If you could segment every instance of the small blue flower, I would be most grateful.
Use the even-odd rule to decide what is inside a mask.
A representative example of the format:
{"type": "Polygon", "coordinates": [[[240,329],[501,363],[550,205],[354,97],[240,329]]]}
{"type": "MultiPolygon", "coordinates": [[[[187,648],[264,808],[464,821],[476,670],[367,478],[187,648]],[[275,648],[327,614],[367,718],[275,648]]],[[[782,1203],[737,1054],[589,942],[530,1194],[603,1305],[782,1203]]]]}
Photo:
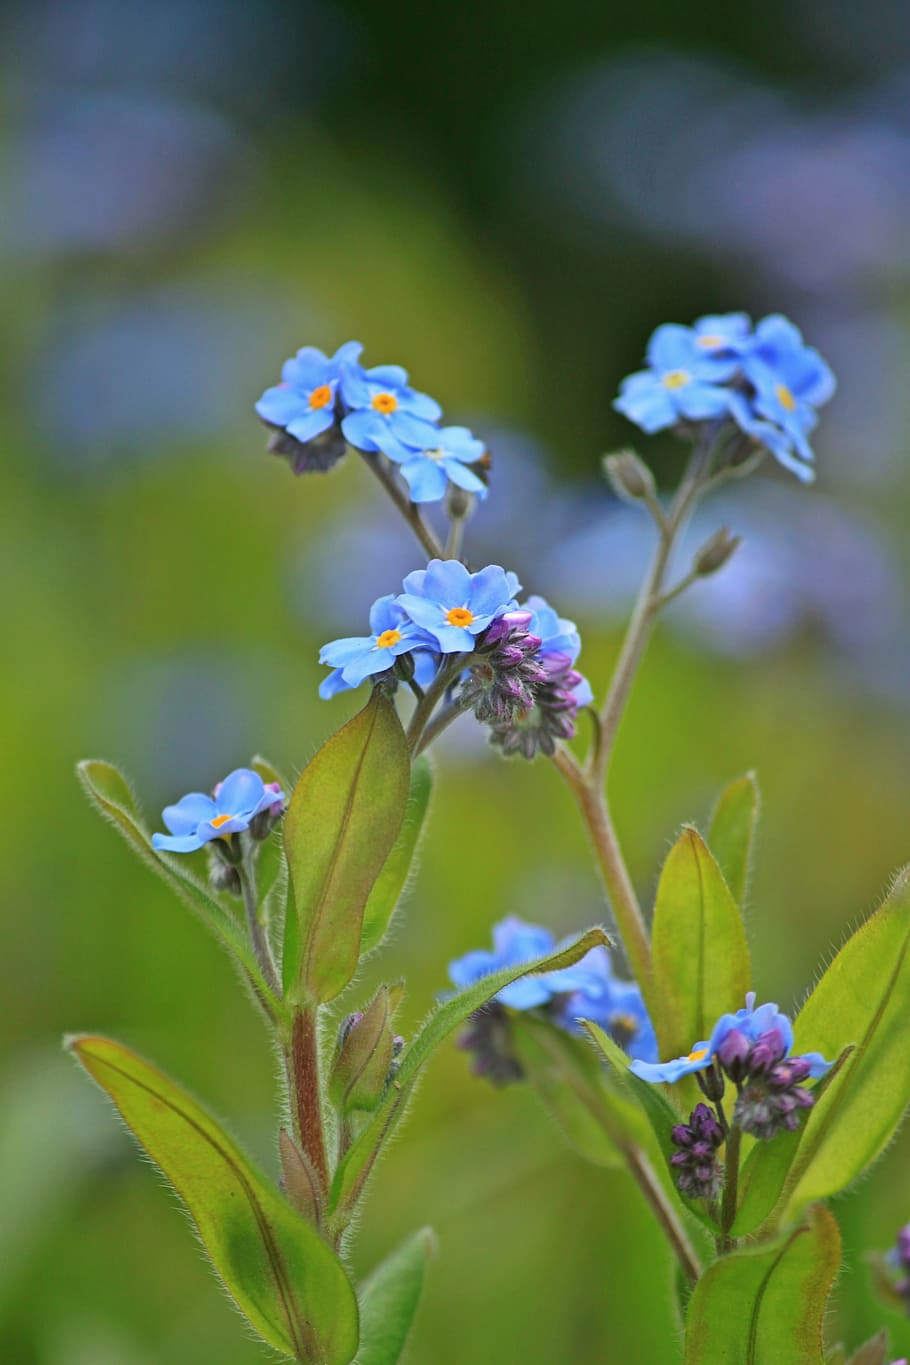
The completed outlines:
{"type": "Polygon", "coordinates": [[[700,421],[722,417],[728,412],[730,393],[724,385],[736,372],[739,363],[735,356],[717,354],[702,344],[693,329],[674,324],[663,324],[652,335],[647,352],[648,369],[636,372],[624,379],[614,406],[649,434],[673,426],[683,419],[700,421]]]}
{"type": "Polygon", "coordinates": [[[418,657],[422,663],[423,676],[428,682],[435,673],[436,642],[434,637],[414,623],[397,603],[392,593],[378,599],[371,608],[369,618],[371,634],[365,637],[348,637],[329,642],[320,651],[319,662],[333,667],[333,672],[324,679],[319,690],[320,696],[327,700],[341,691],[358,687],[366,678],[390,669],[398,657],[406,653],[415,653],[415,673],[418,657]]]}
{"type": "MultiPolygon", "coordinates": [[[[458,990],[463,990],[492,973],[538,959],[554,951],[556,942],[550,930],[524,922],[514,915],[493,927],[493,950],[474,950],[449,964],[449,977],[458,990]]],[[[577,988],[585,978],[574,967],[559,971],[522,978],[503,988],[494,998],[499,1002],[519,1011],[546,1005],[556,993],[577,988]]]]}
{"type": "Polygon", "coordinates": [[[341,346],[331,358],[315,347],[302,347],[294,357],[286,361],[282,369],[282,383],[267,389],[255,406],[258,414],[268,424],[285,430],[300,443],[305,444],[332,427],[336,419],[336,402],[342,367],[356,362],[362,350],[361,343],[351,341],[341,346]]]}
{"type": "Polygon", "coordinates": [[[344,436],[352,446],[367,452],[381,451],[399,463],[413,457],[414,451],[431,447],[438,438],[437,423],[443,411],[434,399],[409,387],[407,371],[397,365],[377,366],[367,370],[357,364],[345,364],[341,377],[341,396],[348,413],[341,422],[344,436]]]}
{"type": "Polygon", "coordinates": [[[460,561],[433,559],[426,570],[418,570],[408,575],[403,582],[404,592],[396,600],[414,623],[430,634],[443,654],[473,651],[476,637],[501,615],[516,608],[515,595],[520,586],[516,576],[496,565],[488,566],[476,573],[470,573],[460,561]]]}
{"type": "Polygon", "coordinates": [[[152,845],[154,849],[182,853],[195,851],[214,839],[224,838],[247,829],[256,815],[264,811],[273,811],[286,797],[272,782],[266,786],[260,776],[252,770],[242,768],[233,771],[216,788],[214,797],[196,792],[187,794],[177,803],[164,809],[162,817],[171,835],[153,834],[152,845]]]}
{"type": "Polygon", "coordinates": [[[465,427],[449,426],[436,431],[430,445],[425,449],[407,451],[403,456],[387,451],[401,466],[401,472],[409,487],[411,500],[417,504],[442,500],[450,482],[482,499],[487,496],[487,485],[469,466],[478,464],[486,454],[484,444],[465,427]]]}
{"type": "Polygon", "coordinates": [[[779,462],[806,482],[814,479],[814,455],[807,437],[818,422],[816,408],[829,400],[835,390],[836,382],[830,368],[815,349],[805,345],[798,329],[781,315],[771,315],[760,322],[743,354],[742,365],[748,388],[734,396],[730,411],[742,430],[767,447],[779,462]]]}
{"type": "MultiPolygon", "coordinates": [[[[771,1034],[778,1040],[781,1057],[789,1056],[793,1043],[792,1023],[772,1002],[755,1008],[755,992],[746,995],[746,1007],[733,1014],[723,1014],[715,1025],[710,1039],[696,1042],[688,1055],[665,1062],[650,1063],[640,1060],[634,1061],[630,1069],[634,1074],[649,1082],[673,1082],[688,1074],[707,1069],[713,1062],[718,1052],[725,1069],[732,1070],[758,1044],[764,1045],[771,1034]]],[[[808,1075],[814,1078],[824,1075],[831,1065],[817,1052],[802,1055],[802,1060],[808,1063],[808,1075]]]]}
{"type": "Polygon", "coordinates": [[[751,320],[748,314],[741,312],[722,315],[706,315],[698,319],[693,325],[695,344],[700,351],[711,356],[724,356],[739,355],[749,342],[752,326],[751,320]]]}
{"type": "MultiPolygon", "coordinates": [[[[652,1063],[657,1061],[658,1052],[656,1036],[639,988],[634,982],[625,981],[613,975],[609,951],[600,945],[588,952],[572,970],[581,980],[581,984],[572,990],[562,1009],[562,1021],[565,1027],[581,1032],[578,1020],[587,1019],[598,1024],[634,1059],[652,1063]]],[[[550,973],[550,978],[558,977],[560,973],[550,973]]]]}

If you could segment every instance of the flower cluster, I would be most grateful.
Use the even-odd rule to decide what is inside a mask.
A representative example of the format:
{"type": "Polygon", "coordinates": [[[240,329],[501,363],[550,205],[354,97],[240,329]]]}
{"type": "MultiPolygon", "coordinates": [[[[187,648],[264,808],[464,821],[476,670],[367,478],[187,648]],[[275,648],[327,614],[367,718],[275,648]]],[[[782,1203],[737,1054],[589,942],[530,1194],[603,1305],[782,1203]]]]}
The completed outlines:
{"type": "Polygon", "coordinates": [[[342,457],[348,445],[370,455],[382,454],[399,466],[414,503],[441,501],[451,484],[482,499],[488,488],[480,472],[489,463],[483,443],[463,426],[438,426],[443,410],[433,398],[410,387],[408,373],[398,365],[383,365],[366,369],[360,364],[361,344],[351,340],[340,347],[331,358],[315,347],[305,347],[283,365],[281,383],[266,390],[255,406],[259,417],[273,430],[268,447],[275,453],[288,456],[295,474],[328,470],[342,457]]]}
{"type": "Polygon", "coordinates": [[[463,656],[464,668],[456,668],[450,687],[460,710],[472,710],[477,719],[491,727],[491,739],[505,754],[520,753],[530,759],[538,752],[553,754],[557,740],[572,738],[578,707],[592,702],[591,688],[574,666],[582,644],[573,622],[560,618],[542,597],[533,596],[520,608],[515,596],[521,587],[514,574],[493,565],[471,574],[459,560],[432,560],[427,569],[413,572],[404,578],[402,594],[379,597],[370,611],[370,635],[329,641],[320,651],[320,662],[333,669],[319,687],[323,699],[358,686],[369,677],[410,680],[425,688],[449,656],[463,656]]]}
{"type": "Polygon", "coordinates": [[[170,835],[154,833],[151,846],[156,850],[184,853],[195,851],[214,840],[225,840],[248,829],[254,837],[264,837],[283,812],[286,797],[277,782],[264,783],[260,775],[249,769],[241,768],[234,771],[214,787],[212,796],[197,792],[189,793],[161,813],[170,835]]]}
{"type": "Polygon", "coordinates": [[[715,1116],[706,1104],[700,1102],[692,1112],[688,1123],[676,1125],[671,1132],[672,1143],[680,1149],[670,1157],[670,1164],[675,1173],[677,1186],[683,1194],[691,1198],[716,1198],[722,1186],[724,1169],[716,1154],[724,1139],[723,1131],[715,1116]]]}
{"type": "MultiPolygon", "coordinates": [[[[657,1059],[656,1037],[637,985],[613,976],[608,950],[597,946],[571,967],[520,978],[502,989],[488,1007],[472,1016],[459,1044],[474,1055],[473,1071],[498,1083],[519,1078],[522,1072],[512,1049],[508,1026],[508,1010],[541,1009],[557,1026],[572,1032],[580,1032],[579,1019],[592,1019],[608,1032],[631,1058],[657,1059]]],[[[551,931],[512,916],[493,927],[493,950],[474,950],[449,964],[449,979],[461,991],[492,973],[551,954],[557,946],[551,931]]]]}
{"type": "Polygon", "coordinates": [[[782,315],[769,315],[753,327],[746,313],[704,316],[691,327],[668,323],[657,328],[649,341],[646,357],[648,367],[625,378],[614,406],[647,433],[673,427],[709,424],[720,438],[724,430],[742,433],[749,441],[770,451],[776,460],[806,482],[814,478],[813,454],[808,437],[818,421],[816,409],[832,397],[836,385],[831,369],[815,349],[806,346],[798,329],[782,315]]]}
{"type": "Polygon", "coordinates": [[[688,1055],[666,1062],[632,1061],[631,1072],[648,1082],[673,1082],[688,1074],[697,1074],[702,1087],[711,1098],[721,1098],[725,1077],[735,1084],[737,1096],[733,1117],[739,1127],[757,1138],[768,1139],[785,1129],[796,1129],[799,1110],[811,1107],[815,1100],[812,1092],[802,1088],[805,1081],[823,1076],[832,1064],[816,1052],[792,1057],[793,1033],[791,1021],[771,1002],[755,1008],[755,993],[748,993],[745,1008],[720,1017],[709,1040],[696,1043],[688,1055]]]}

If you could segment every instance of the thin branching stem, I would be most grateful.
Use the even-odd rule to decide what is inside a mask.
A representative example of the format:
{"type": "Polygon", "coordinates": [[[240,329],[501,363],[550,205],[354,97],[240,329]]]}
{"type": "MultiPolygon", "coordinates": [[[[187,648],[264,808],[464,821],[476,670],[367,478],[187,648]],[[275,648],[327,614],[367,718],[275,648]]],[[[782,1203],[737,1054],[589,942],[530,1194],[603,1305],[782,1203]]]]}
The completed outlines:
{"type": "Polygon", "coordinates": [[[425,522],[417,506],[412,503],[398,481],[394,471],[384,456],[377,452],[358,452],[377,478],[409,526],[428,558],[446,558],[445,550],[433,531],[425,522]]]}
{"type": "Polygon", "coordinates": [[[259,906],[255,875],[247,855],[237,867],[241,888],[248,931],[257,962],[267,985],[277,999],[281,998],[282,992],[277,970],[267,936],[259,917],[259,906]]]}

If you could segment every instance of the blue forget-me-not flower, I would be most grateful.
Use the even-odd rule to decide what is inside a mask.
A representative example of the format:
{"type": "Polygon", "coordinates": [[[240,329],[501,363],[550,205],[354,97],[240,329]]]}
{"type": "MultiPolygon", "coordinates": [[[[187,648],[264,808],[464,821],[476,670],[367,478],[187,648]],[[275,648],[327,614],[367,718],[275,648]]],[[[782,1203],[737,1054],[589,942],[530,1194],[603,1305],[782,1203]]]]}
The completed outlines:
{"type": "Polygon", "coordinates": [[[153,849],[181,853],[193,852],[213,840],[246,830],[257,815],[265,811],[274,811],[284,800],[284,793],[273,783],[265,784],[260,776],[250,769],[240,768],[232,772],[216,787],[214,797],[198,792],[186,794],[176,804],[165,808],[161,815],[170,835],[155,833],[152,838],[153,849]]]}
{"type": "Polygon", "coordinates": [[[419,656],[421,678],[427,682],[433,677],[438,652],[435,639],[411,620],[391,593],[378,599],[371,608],[369,618],[371,634],[364,637],[346,637],[327,643],[320,652],[319,661],[332,667],[333,671],[321,683],[319,691],[322,698],[327,699],[342,691],[358,687],[367,678],[386,671],[394,666],[396,660],[403,654],[415,654],[415,674],[419,656]]]}
{"type": "Polygon", "coordinates": [[[482,499],[487,495],[487,485],[471,467],[483,460],[485,453],[484,443],[473,436],[469,429],[459,426],[449,426],[437,430],[430,444],[424,449],[407,451],[402,454],[386,451],[399,464],[413,503],[439,502],[445,495],[448,487],[452,484],[482,499]]]}
{"type": "Polygon", "coordinates": [[[471,574],[460,561],[433,559],[425,570],[413,571],[403,582],[404,592],[396,600],[413,622],[432,635],[442,653],[470,652],[474,650],[476,637],[503,613],[516,608],[515,594],[521,587],[515,574],[493,565],[471,574]]]}
{"type": "Polygon", "coordinates": [[[357,364],[345,364],[341,378],[341,395],[346,411],[341,425],[345,437],[352,446],[367,452],[380,451],[398,462],[406,461],[415,451],[431,447],[438,438],[437,424],[442,412],[440,405],[432,398],[415,390],[409,385],[407,371],[396,365],[384,365],[365,369],[357,364]]]}

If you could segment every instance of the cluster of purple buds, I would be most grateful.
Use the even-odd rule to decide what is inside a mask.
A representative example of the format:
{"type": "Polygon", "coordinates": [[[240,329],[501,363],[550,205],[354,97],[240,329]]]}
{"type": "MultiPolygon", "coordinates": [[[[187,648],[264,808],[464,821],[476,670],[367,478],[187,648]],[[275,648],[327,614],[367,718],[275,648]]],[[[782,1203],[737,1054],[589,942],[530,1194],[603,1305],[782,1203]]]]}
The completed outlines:
{"type": "Polygon", "coordinates": [[[679,1124],[672,1129],[672,1141],[679,1149],[670,1159],[676,1178],[677,1187],[686,1197],[715,1199],[722,1187],[724,1167],[716,1155],[724,1140],[723,1129],[707,1104],[699,1103],[691,1113],[688,1124],[679,1124]]]}
{"type": "Polygon", "coordinates": [[[457,1043],[459,1049],[472,1054],[471,1073],[499,1087],[521,1080],[524,1076],[524,1071],[515,1053],[507,1013],[504,1006],[493,1000],[483,1008],[470,1015],[457,1043]]]}
{"type": "Polygon", "coordinates": [[[731,1029],[718,1048],[717,1057],[725,1072],[737,1086],[738,1093],[733,1116],[734,1122],[745,1132],[759,1139],[770,1139],[783,1130],[795,1130],[798,1126],[800,1110],[811,1108],[814,1103],[814,1094],[803,1086],[813,1072],[808,1058],[787,1056],[787,1043],[779,1029],[773,1028],[760,1034],[754,1042],[737,1029],[731,1029]]]}
{"type": "Polygon", "coordinates": [[[510,725],[517,713],[529,711],[535,704],[538,688],[548,680],[544,662],[538,657],[542,639],[528,630],[534,615],[529,611],[513,610],[496,619],[478,641],[461,689],[461,700],[467,710],[471,708],[479,721],[493,725],[510,725]]]}
{"type": "Polygon", "coordinates": [[[510,720],[496,723],[491,726],[491,743],[501,748],[504,756],[519,754],[530,760],[539,752],[551,758],[559,741],[573,739],[575,732],[577,711],[580,701],[578,689],[585,681],[568,656],[550,652],[539,659],[544,677],[534,686],[533,706],[516,712],[510,720]]]}
{"type": "Polygon", "coordinates": [[[888,1253],[887,1260],[899,1273],[900,1277],[893,1286],[895,1294],[902,1300],[910,1313],[910,1224],[907,1224],[899,1230],[894,1248],[888,1253]]]}

